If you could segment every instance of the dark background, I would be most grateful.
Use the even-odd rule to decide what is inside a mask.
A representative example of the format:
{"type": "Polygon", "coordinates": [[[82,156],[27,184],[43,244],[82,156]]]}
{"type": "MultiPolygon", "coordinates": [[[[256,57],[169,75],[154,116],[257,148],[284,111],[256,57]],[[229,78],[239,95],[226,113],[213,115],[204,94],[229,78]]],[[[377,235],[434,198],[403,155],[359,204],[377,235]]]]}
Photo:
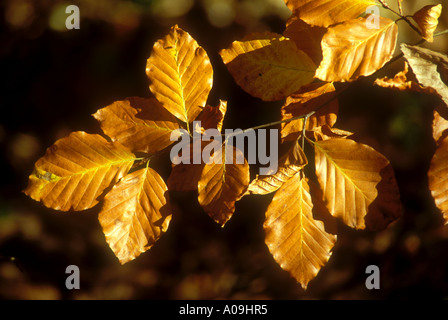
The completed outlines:
{"type": "MultiPolygon", "coordinates": [[[[249,196],[239,201],[233,217],[222,230],[198,206],[195,192],[172,194],[175,215],[168,231],[153,248],[122,267],[106,243],[97,218],[98,208],[76,213],[62,213],[50,210],[22,194],[35,162],[52,143],[74,131],[100,133],[100,128],[91,115],[98,109],[129,96],[150,96],[144,68],[153,43],[167,33],[172,25],[177,24],[192,35],[207,52],[214,68],[214,85],[208,103],[216,106],[220,98],[229,102],[224,128],[246,128],[279,119],[281,102],[266,103],[251,97],[236,86],[217,53],[232,42],[254,31],[282,32],[289,12],[282,0],[215,0],[193,1],[180,0],[90,1],[53,1],[7,0],[0,3],[0,66],[2,81],[0,95],[0,297],[4,299],[398,299],[427,298],[442,299],[448,297],[448,232],[427,188],[427,171],[435,147],[431,135],[432,109],[440,100],[426,95],[394,92],[371,85],[376,76],[392,76],[404,66],[401,59],[377,75],[359,80],[340,96],[340,112],[336,127],[356,132],[362,141],[374,147],[388,157],[394,167],[404,209],[402,218],[382,232],[356,231],[342,225],[331,259],[305,291],[277,265],[264,244],[262,227],[265,211],[272,196],[249,196]],[[78,4],[81,14],[81,30],[65,30],[65,7],[69,4],[78,4]],[[65,289],[65,267],[73,264],[79,266],[81,273],[81,290],[65,289]],[[367,290],[365,268],[371,264],[379,265],[381,273],[381,290],[367,290]]],[[[400,41],[414,43],[419,40],[400,22],[400,41]]],[[[447,53],[445,36],[436,39],[430,48],[447,53]]],[[[424,5],[438,1],[405,1],[410,13],[424,5]]],[[[167,178],[169,166],[155,163],[161,173],[167,178]]],[[[443,11],[439,31],[447,27],[447,13],[443,11]]],[[[448,3],[442,0],[446,11],[448,3]]]]}

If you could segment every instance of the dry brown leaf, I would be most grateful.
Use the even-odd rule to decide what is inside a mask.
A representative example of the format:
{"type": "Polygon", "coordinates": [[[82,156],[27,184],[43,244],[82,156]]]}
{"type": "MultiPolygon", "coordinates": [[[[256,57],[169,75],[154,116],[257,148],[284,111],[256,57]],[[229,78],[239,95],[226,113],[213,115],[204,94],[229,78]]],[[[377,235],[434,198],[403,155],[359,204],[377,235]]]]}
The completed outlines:
{"type": "Polygon", "coordinates": [[[219,106],[215,107],[210,106],[206,106],[198,117],[195,121],[201,121],[201,125],[204,130],[211,129],[218,129],[221,133],[224,118],[226,113],[227,107],[227,101],[220,100],[219,106]]]}
{"type": "Polygon", "coordinates": [[[231,218],[235,210],[235,202],[239,200],[245,193],[250,181],[249,166],[245,158],[243,164],[238,164],[237,159],[238,155],[244,157],[240,151],[232,146],[223,144],[222,148],[214,153],[209,163],[204,166],[198,185],[198,199],[200,204],[206,212],[212,219],[223,227],[227,221],[231,218]],[[229,148],[232,148],[233,157],[226,164],[226,152],[230,152],[229,148]]]}
{"type": "Polygon", "coordinates": [[[372,148],[368,146],[346,138],[336,138],[327,140],[312,142],[315,147],[315,165],[316,173],[323,195],[326,206],[332,215],[341,219],[347,225],[353,228],[360,229],[365,229],[365,217],[368,211],[368,207],[377,197],[378,192],[376,188],[381,179],[381,170],[388,165],[388,160],[383,156],[372,148]]]}
{"type": "Polygon", "coordinates": [[[229,48],[221,51],[220,54],[229,71],[239,86],[248,93],[263,100],[268,101],[279,100],[298,90],[302,86],[311,82],[313,78],[316,67],[312,60],[303,51],[299,50],[293,41],[277,34],[268,33],[256,34],[260,38],[241,41],[234,41],[229,48]]]}
{"type": "Polygon", "coordinates": [[[446,224],[448,224],[448,154],[448,137],[446,136],[439,140],[437,148],[433,157],[431,161],[430,166],[428,173],[428,180],[429,188],[434,199],[436,205],[440,210],[443,215],[446,224]]]}
{"type": "Polygon", "coordinates": [[[306,179],[301,177],[302,172],[298,172],[291,178],[283,184],[275,194],[266,212],[266,219],[264,223],[265,237],[265,241],[271,253],[281,268],[287,271],[306,289],[309,281],[315,278],[321,267],[325,265],[331,256],[331,251],[336,241],[336,236],[326,232],[322,221],[315,220],[313,216],[314,199],[311,198],[309,187],[306,179]]]}
{"type": "Polygon", "coordinates": [[[432,126],[433,137],[436,143],[438,143],[441,138],[445,136],[448,132],[448,110],[443,106],[441,106],[437,108],[436,107],[433,113],[434,116],[432,126]]]}
{"type": "Polygon", "coordinates": [[[438,23],[438,18],[440,17],[442,9],[442,4],[436,5],[429,5],[425,6],[419,10],[412,16],[420,28],[422,32],[422,38],[429,42],[433,42],[433,34],[437,27],[438,23]]]}
{"type": "Polygon", "coordinates": [[[325,27],[351,19],[355,18],[364,13],[369,6],[377,5],[376,0],[284,0],[290,10],[301,19],[311,25],[325,27]]]}
{"type": "Polygon", "coordinates": [[[304,152],[300,146],[298,139],[284,156],[279,160],[277,173],[270,175],[257,175],[255,179],[250,184],[248,188],[248,193],[261,195],[270,193],[276,191],[287,181],[291,178],[305,166],[307,165],[308,161],[304,152]]]}
{"type": "Polygon", "coordinates": [[[189,123],[193,121],[205,105],[213,82],[213,72],[211,64],[206,52],[191,36],[176,25],[172,27],[170,33],[164,38],[156,42],[153,47],[152,53],[147,62],[146,73],[151,83],[149,88],[160,103],[170,112],[185,123],[189,123]]]}
{"type": "Polygon", "coordinates": [[[416,82],[408,79],[408,64],[405,60],[404,70],[396,74],[393,79],[387,77],[379,78],[375,80],[374,84],[381,87],[395,89],[400,91],[404,91],[408,90],[412,91],[421,92],[434,93],[434,91],[429,88],[425,88],[416,82]]]}
{"type": "Polygon", "coordinates": [[[132,97],[121,101],[117,101],[110,105],[97,111],[93,116],[100,122],[103,132],[113,140],[127,147],[134,152],[144,152],[150,154],[155,153],[171,145],[170,136],[173,131],[179,128],[176,118],[170,113],[154,98],[149,99],[136,97],[132,97]]]}
{"type": "Polygon", "coordinates": [[[322,58],[321,40],[327,29],[320,27],[312,26],[306,23],[298,18],[293,14],[287,22],[285,31],[283,33],[284,36],[294,41],[297,47],[301,50],[305,52],[313,61],[317,65],[321,62],[322,58]]]}
{"type": "Polygon", "coordinates": [[[396,23],[388,18],[378,17],[379,21],[379,28],[367,28],[366,22],[370,17],[365,17],[346,21],[328,29],[322,40],[323,59],[320,65],[316,71],[316,77],[324,81],[353,81],[362,76],[367,76],[372,74],[383,66],[388,61],[392,58],[396,45],[398,30],[396,23]]]}
{"type": "Polygon", "coordinates": [[[425,87],[429,87],[435,90],[437,94],[441,97],[445,104],[448,106],[448,85],[443,81],[448,81],[448,56],[444,54],[433,51],[429,49],[404,44],[401,44],[401,49],[406,59],[409,63],[419,83],[425,87]]]}
{"type": "MultiPolygon", "coordinates": [[[[339,107],[337,99],[334,99],[335,89],[332,83],[313,83],[303,87],[298,91],[287,98],[285,103],[281,109],[282,120],[286,120],[308,114],[313,111],[317,111],[307,119],[305,130],[311,130],[314,128],[327,124],[332,127],[336,121],[339,107]]],[[[298,135],[302,132],[303,128],[304,119],[299,119],[286,122],[281,124],[281,138],[284,140],[291,140],[296,139],[298,135]]]]}
{"type": "Polygon", "coordinates": [[[35,163],[34,171],[29,177],[29,183],[24,192],[33,199],[41,202],[47,207],[63,211],[74,210],[79,211],[91,208],[98,203],[98,199],[109,186],[117,181],[128,172],[135,160],[135,156],[120,144],[107,142],[102,136],[80,132],[73,132],[67,137],[61,139],[47,149],[46,154],[35,163]]]}
{"type": "Polygon", "coordinates": [[[127,175],[117,183],[105,197],[103,206],[99,216],[99,220],[106,238],[107,242],[121,264],[131,261],[152,247],[168,228],[171,218],[171,213],[167,199],[167,188],[163,180],[156,171],[147,167],[127,175]]]}

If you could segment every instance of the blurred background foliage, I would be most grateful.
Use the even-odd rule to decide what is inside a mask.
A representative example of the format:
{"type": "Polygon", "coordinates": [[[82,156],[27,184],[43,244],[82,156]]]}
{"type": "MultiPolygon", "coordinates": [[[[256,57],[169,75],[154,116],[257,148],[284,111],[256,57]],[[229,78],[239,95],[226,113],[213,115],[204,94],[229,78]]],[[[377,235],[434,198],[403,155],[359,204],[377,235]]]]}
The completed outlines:
{"type": "MultiPolygon", "coordinates": [[[[61,213],[48,209],[28,198],[22,193],[34,163],[55,140],[79,130],[100,134],[99,126],[90,115],[100,108],[129,96],[149,96],[145,67],[153,43],[166,34],[172,25],[177,24],[192,35],[209,54],[214,70],[214,85],[208,104],[217,105],[220,98],[228,101],[228,110],[224,126],[228,128],[246,128],[279,119],[280,102],[265,103],[244,93],[229,75],[217,53],[234,41],[256,31],[282,32],[290,12],[281,0],[99,0],[95,1],[5,0],[0,3],[0,69],[2,73],[0,131],[0,298],[7,299],[377,299],[448,298],[448,232],[428,191],[426,173],[435,147],[431,137],[432,108],[439,102],[435,97],[413,93],[394,92],[372,86],[374,77],[363,78],[340,96],[340,111],[337,127],[356,132],[362,141],[373,146],[389,158],[395,169],[404,208],[402,218],[382,232],[355,231],[341,225],[337,243],[330,261],[310,284],[306,292],[275,263],[264,244],[262,227],[265,210],[271,197],[246,197],[237,203],[237,212],[222,230],[198,206],[195,193],[172,194],[175,214],[168,232],[151,250],[122,267],[107,245],[97,219],[98,208],[78,213],[61,213]],[[381,272],[381,289],[369,291],[365,287],[365,268],[371,264],[379,265],[381,272]],[[79,5],[81,15],[81,29],[67,31],[65,8],[71,4],[79,5]],[[79,266],[81,273],[81,290],[65,289],[66,267],[72,264],[79,266]]],[[[415,44],[419,39],[400,21],[400,40],[415,44]]],[[[403,5],[409,14],[424,5],[441,2],[404,0],[403,5]]],[[[447,35],[436,39],[429,47],[441,52],[448,52],[447,35]]],[[[392,76],[404,67],[400,60],[375,76],[392,76]]],[[[443,9],[438,30],[448,28],[448,2],[442,0],[443,9]]],[[[169,172],[169,160],[154,164],[166,178],[169,172]]]]}

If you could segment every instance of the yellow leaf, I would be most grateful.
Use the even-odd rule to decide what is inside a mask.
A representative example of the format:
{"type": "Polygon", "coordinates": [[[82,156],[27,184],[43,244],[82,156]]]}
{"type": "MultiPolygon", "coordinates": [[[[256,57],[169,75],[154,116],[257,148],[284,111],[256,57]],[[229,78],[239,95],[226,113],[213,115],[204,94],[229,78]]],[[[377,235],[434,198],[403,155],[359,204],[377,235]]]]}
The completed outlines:
{"type": "Polygon", "coordinates": [[[326,206],[332,215],[341,219],[347,225],[353,228],[360,229],[365,229],[365,217],[368,211],[368,207],[377,197],[378,192],[376,188],[381,179],[381,170],[388,165],[388,160],[383,156],[372,148],[368,146],[346,138],[336,138],[327,140],[313,142],[315,149],[315,165],[316,173],[323,195],[326,206]]]}
{"type": "Polygon", "coordinates": [[[367,8],[377,4],[375,0],[284,0],[290,10],[301,19],[311,25],[325,27],[357,17],[366,11],[367,8]]]}
{"type": "MultiPolygon", "coordinates": [[[[305,130],[311,130],[314,128],[327,124],[332,127],[336,121],[339,107],[338,102],[334,97],[335,93],[335,89],[332,83],[313,83],[303,87],[298,91],[287,98],[285,103],[281,109],[282,120],[287,120],[296,117],[302,116],[314,111],[317,111],[307,119],[305,130]]],[[[282,139],[287,140],[296,139],[303,129],[304,119],[298,119],[287,122],[281,124],[281,135],[282,139]]]]}
{"type": "Polygon", "coordinates": [[[158,41],[154,44],[152,53],[147,62],[146,71],[148,77],[151,83],[149,88],[160,103],[170,112],[175,116],[187,124],[194,120],[204,107],[210,91],[212,87],[213,77],[213,70],[206,52],[191,36],[176,25],[172,27],[170,33],[164,38],[158,41]]]}
{"type": "Polygon", "coordinates": [[[271,253],[281,268],[287,271],[306,289],[309,281],[313,279],[330,258],[332,249],[336,241],[336,236],[326,232],[322,221],[315,220],[313,216],[313,202],[316,201],[311,198],[309,187],[305,178],[301,178],[301,172],[299,172],[283,184],[275,194],[266,212],[266,219],[264,223],[265,237],[265,241],[271,253]]]}
{"type": "Polygon", "coordinates": [[[227,221],[231,218],[235,210],[235,202],[239,200],[245,193],[250,181],[249,170],[249,166],[246,160],[242,164],[238,164],[237,158],[244,157],[241,151],[229,145],[223,144],[222,148],[215,152],[211,158],[209,163],[204,166],[198,185],[198,199],[200,204],[211,218],[223,227],[227,221]],[[233,155],[231,159],[229,155],[225,155],[231,151],[233,155]],[[226,158],[230,158],[226,163],[226,158]]]}
{"type": "Polygon", "coordinates": [[[299,50],[293,41],[276,34],[268,33],[258,34],[259,38],[242,41],[234,41],[230,47],[221,51],[220,54],[229,71],[238,85],[250,94],[265,101],[270,101],[279,100],[298,90],[302,86],[311,82],[313,78],[316,67],[312,60],[303,51],[299,50]]]}
{"type": "Polygon", "coordinates": [[[316,77],[324,81],[353,81],[362,76],[367,76],[372,74],[379,69],[388,61],[391,59],[395,49],[398,31],[398,28],[395,22],[387,18],[379,17],[379,24],[378,28],[368,28],[366,24],[368,17],[349,20],[328,29],[322,40],[323,59],[320,65],[316,71],[316,77]]]}
{"type": "Polygon", "coordinates": [[[428,180],[429,188],[437,206],[443,215],[446,224],[448,224],[448,154],[448,138],[446,136],[440,139],[436,150],[431,161],[430,166],[428,173],[428,180]]]}
{"type": "Polygon", "coordinates": [[[127,173],[135,160],[135,156],[122,146],[115,143],[109,143],[101,136],[88,134],[84,132],[74,132],[67,137],[59,140],[47,150],[46,154],[35,163],[34,171],[29,177],[29,183],[24,192],[33,199],[41,202],[46,206],[57,210],[66,211],[72,209],[78,211],[84,210],[92,207],[98,203],[98,199],[109,186],[114,183],[127,173]]]}
{"type": "Polygon", "coordinates": [[[170,139],[171,132],[179,128],[175,117],[165,109],[161,105],[155,98],[148,99],[135,97],[132,97],[125,100],[116,102],[104,108],[98,110],[93,116],[100,122],[103,132],[110,137],[112,141],[116,141],[135,152],[144,152],[150,154],[155,153],[174,143],[170,139]]]}
{"type": "Polygon", "coordinates": [[[433,34],[437,27],[438,23],[438,18],[440,17],[442,9],[442,4],[436,5],[429,5],[425,6],[416,12],[412,17],[416,21],[422,32],[423,39],[429,42],[433,42],[433,34]]]}
{"type": "Polygon", "coordinates": [[[167,188],[163,180],[156,171],[148,167],[139,170],[127,175],[117,183],[105,197],[103,206],[99,216],[99,220],[108,243],[113,252],[119,260],[121,264],[131,261],[152,247],[168,228],[171,218],[171,213],[167,199],[167,188]]]}

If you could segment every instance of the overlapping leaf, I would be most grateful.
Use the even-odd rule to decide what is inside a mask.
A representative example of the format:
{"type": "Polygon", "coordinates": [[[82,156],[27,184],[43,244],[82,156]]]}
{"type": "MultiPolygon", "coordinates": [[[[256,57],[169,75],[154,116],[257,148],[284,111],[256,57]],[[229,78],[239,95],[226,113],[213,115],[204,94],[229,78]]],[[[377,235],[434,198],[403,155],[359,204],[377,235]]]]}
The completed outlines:
{"type": "Polygon", "coordinates": [[[429,42],[433,42],[433,34],[437,27],[438,23],[438,18],[440,17],[442,9],[442,4],[436,5],[429,5],[425,6],[419,10],[412,16],[419,26],[422,33],[422,38],[429,42]]]}
{"type": "Polygon", "coordinates": [[[150,154],[155,153],[174,143],[170,139],[171,133],[175,130],[179,128],[175,117],[165,109],[161,105],[155,98],[148,99],[135,97],[132,97],[122,101],[117,101],[110,105],[97,111],[93,116],[100,122],[104,133],[109,136],[112,140],[120,143],[135,152],[144,152],[150,154]]]}
{"type": "Polygon", "coordinates": [[[249,170],[249,166],[244,158],[244,164],[239,164],[237,159],[244,156],[241,151],[230,145],[223,144],[219,150],[213,154],[209,162],[204,167],[198,185],[198,199],[200,204],[210,217],[215,221],[222,226],[231,218],[235,210],[235,202],[239,200],[245,193],[250,181],[249,170]],[[233,156],[225,155],[231,151],[233,156]]]}
{"type": "Polygon", "coordinates": [[[447,180],[448,172],[448,137],[446,136],[440,139],[439,138],[438,146],[433,157],[431,161],[430,166],[428,173],[428,180],[429,188],[434,199],[436,205],[441,211],[445,220],[446,225],[448,222],[448,178],[447,180]]]}
{"type": "Polygon", "coordinates": [[[434,89],[436,92],[442,99],[447,106],[448,104],[448,56],[428,49],[404,44],[401,44],[401,49],[406,59],[409,63],[419,83],[424,86],[434,89]]]}
{"type": "Polygon", "coordinates": [[[268,101],[279,100],[298,90],[302,86],[311,82],[313,78],[316,67],[310,57],[305,53],[297,48],[294,41],[272,33],[264,33],[251,36],[248,40],[240,41],[234,41],[228,49],[224,49],[220,53],[223,60],[237,84],[250,94],[263,100],[268,101]]]}
{"type": "MultiPolygon", "coordinates": [[[[282,120],[288,120],[297,117],[304,116],[312,112],[316,112],[307,118],[305,130],[312,130],[313,128],[325,125],[333,126],[336,121],[339,107],[338,102],[335,98],[335,89],[332,83],[313,83],[304,87],[287,98],[285,103],[281,109],[282,120]]],[[[298,134],[302,132],[304,124],[304,118],[282,123],[281,128],[281,137],[285,140],[289,140],[297,138],[298,134]]]]}
{"type": "Polygon", "coordinates": [[[47,150],[46,154],[35,163],[34,172],[30,175],[28,185],[24,192],[36,201],[40,201],[46,206],[57,210],[66,211],[71,209],[79,211],[90,208],[98,203],[98,199],[109,186],[126,174],[133,164],[135,157],[130,151],[119,144],[107,142],[103,137],[83,132],[74,132],[67,137],[59,140],[47,150]]]}
{"type": "Polygon", "coordinates": [[[369,6],[377,5],[375,0],[284,0],[290,10],[301,19],[311,25],[325,27],[357,17],[366,11],[369,6]]]}
{"type": "Polygon", "coordinates": [[[302,172],[298,172],[281,186],[276,193],[266,212],[266,219],[264,225],[264,229],[266,234],[265,241],[273,257],[282,268],[287,271],[306,289],[308,284],[317,274],[323,265],[325,265],[331,255],[331,251],[336,241],[336,236],[326,232],[322,221],[315,220],[313,216],[313,202],[318,201],[311,198],[309,187],[306,179],[301,177],[302,172]]]}
{"type": "Polygon", "coordinates": [[[163,180],[156,171],[147,167],[127,175],[117,183],[105,197],[103,206],[99,216],[99,220],[108,243],[114,253],[122,264],[130,261],[134,259],[142,253],[151,248],[154,244],[168,228],[171,217],[171,212],[166,198],[167,188],[163,180]]]}
{"type": "Polygon", "coordinates": [[[205,105],[209,93],[212,87],[213,75],[213,70],[208,57],[205,51],[189,34],[178,27],[174,26],[166,37],[158,41],[154,44],[152,52],[147,62],[146,72],[151,83],[150,90],[161,104],[170,112],[175,116],[187,124],[195,119],[205,105]]]}
{"type": "Polygon", "coordinates": [[[378,183],[382,180],[380,172],[388,165],[387,159],[372,148],[368,146],[346,138],[337,138],[313,142],[315,149],[315,160],[316,174],[323,194],[324,200],[328,209],[332,215],[341,219],[347,225],[354,228],[361,229],[365,229],[365,217],[368,211],[369,205],[376,199],[378,192],[376,188],[378,183]]]}
{"type": "Polygon", "coordinates": [[[422,86],[416,82],[408,79],[408,74],[409,70],[407,61],[404,65],[404,70],[398,73],[391,79],[387,77],[379,78],[375,80],[374,84],[385,88],[389,88],[401,91],[407,91],[407,90],[411,91],[424,92],[433,93],[433,90],[422,86]]]}
{"type": "Polygon", "coordinates": [[[367,76],[372,74],[379,69],[384,66],[385,63],[391,59],[395,49],[398,31],[396,23],[388,18],[378,17],[379,21],[378,28],[368,28],[366,22],[369,17],[365,17],[346,21],[328,29],[322,40],[323,59],[316,72],[316,77],[325,81],[353,81],[362,76],[367,76]]]}

